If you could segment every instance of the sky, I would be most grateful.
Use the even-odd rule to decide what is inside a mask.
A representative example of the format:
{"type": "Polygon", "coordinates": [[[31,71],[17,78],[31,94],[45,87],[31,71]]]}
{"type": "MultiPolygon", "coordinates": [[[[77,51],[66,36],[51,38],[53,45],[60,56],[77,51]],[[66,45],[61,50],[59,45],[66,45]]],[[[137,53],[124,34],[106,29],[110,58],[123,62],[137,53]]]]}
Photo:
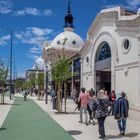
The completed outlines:
{"type": "MultiPolygon", "coordinates": [[[[24,77],[27,70],[32,68],[36,60],[40,60],[42,54],[42,50],[44,41],[51,42],[59,33],[63,32],[64,20],[64,16],[66,15],[67,11],[68,0],[0,0],[0,57],[6,66],[9,67],[10,49],[10,35],[12,29],[13,33],[13,68],[18,78],[19,77],[24,77]]],[[[74,18],[74,22],[75,32],[85,40],[87,32],[92,22],[95,18],[98,13],[103,9],[116,6],[122,6],[129,10],[137,11],[140,6],[140,0],[71,0],[71,11],[74,18]]]]}

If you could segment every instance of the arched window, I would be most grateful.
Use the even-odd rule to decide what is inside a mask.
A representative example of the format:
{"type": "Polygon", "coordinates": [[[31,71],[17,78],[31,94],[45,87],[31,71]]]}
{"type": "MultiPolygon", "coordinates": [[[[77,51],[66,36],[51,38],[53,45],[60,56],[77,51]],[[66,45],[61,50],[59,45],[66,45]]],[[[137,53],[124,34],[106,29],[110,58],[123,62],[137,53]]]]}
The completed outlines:
{"type": "Polygon", "coordinates": [[[106,59],[111,57],[111,51],[109,46],[107,42],[105,42],[105,41],[101,43],[97,52],[96,57],[96,62],[106,59]]]}

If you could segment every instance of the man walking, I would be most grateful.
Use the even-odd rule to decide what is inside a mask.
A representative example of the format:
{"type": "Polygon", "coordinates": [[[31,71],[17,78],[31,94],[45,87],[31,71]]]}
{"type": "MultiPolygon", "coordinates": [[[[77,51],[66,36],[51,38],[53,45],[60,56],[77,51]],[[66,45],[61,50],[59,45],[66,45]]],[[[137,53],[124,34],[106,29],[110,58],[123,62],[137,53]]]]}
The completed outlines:
{"type": "Polygon", "coordinates": [[[78,100],[81,104],[80,109],[80,121],[78,122],[82,123],[83,121],[83,111],[84,109],[85,119],[85,124],[88,125],[87,120],[87,108],[88,100],[88,96],[87,92],[86,92],[84,87],[82,87],[81,90],[81,92],[79,96],[78,100]]]}
{"type": "Polygon", "coordinates": [[[114,110],[114,118],[118,120],[117,121],[118,127],[120,131],[120,135],[123,136],[125,135],[126,124],[126,120],[128,116],[129,104],[128,100],[126,98],[126,94],[123,92],[121,92],[121,97],[118,98],[115,103],[114,110]]]}

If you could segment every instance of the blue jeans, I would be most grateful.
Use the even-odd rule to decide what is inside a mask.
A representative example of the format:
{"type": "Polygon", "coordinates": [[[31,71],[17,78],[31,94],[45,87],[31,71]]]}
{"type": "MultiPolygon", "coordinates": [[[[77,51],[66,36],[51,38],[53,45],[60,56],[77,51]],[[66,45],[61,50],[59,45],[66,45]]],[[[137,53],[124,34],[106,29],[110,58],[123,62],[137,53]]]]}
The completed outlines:
{"type": "Polygon", "coordinates": [[[124,132],[125,134],[126,124],[126,118],[122,117],[121,118],[117,120],[118,125],[120,132],[124,132]]]}
{"type": "Polygon", "coordinates": [[[80,121],[83,122],[83,111],[84,109],[85,119],[85,123],[87,123],[87,108],[85,106],[85,108],[81,106],[80,109],[80,121]]]}

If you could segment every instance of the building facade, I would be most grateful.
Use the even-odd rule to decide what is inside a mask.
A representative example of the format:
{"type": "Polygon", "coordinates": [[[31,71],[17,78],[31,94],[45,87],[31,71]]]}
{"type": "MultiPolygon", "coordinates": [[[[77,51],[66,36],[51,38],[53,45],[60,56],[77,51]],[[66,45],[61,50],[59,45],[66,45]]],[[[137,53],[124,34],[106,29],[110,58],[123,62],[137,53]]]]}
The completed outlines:
{"type": "Polygon", "coordinates": [[[140,10],[136,13],[128,11],[121,7],[114,7],[116,8],[111,8],[103,10],[98,14],[89,29],[87,35],[87,39],[84,45],[80,51],[81,57],[81,85],[87,89],[93,88],[96,92],[97,91],[102,88],[106,88],[110,92],[111,90],[115,90],[117,95],[122,91],[127,92],[127,97],[130,102],[131,106],[140,106],[140,10]]]}

